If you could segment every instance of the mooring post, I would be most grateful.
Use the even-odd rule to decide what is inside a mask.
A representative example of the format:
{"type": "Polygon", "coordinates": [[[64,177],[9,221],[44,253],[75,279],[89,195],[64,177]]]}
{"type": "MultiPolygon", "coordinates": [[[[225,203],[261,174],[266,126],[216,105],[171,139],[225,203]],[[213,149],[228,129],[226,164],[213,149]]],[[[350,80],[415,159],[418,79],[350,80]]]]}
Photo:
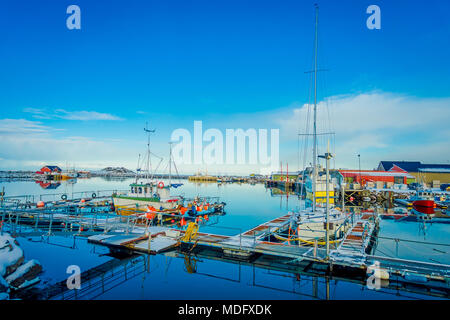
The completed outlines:
{"type": "Polygon", "coordinates": [[[240,248],[242,251],[242,232],[240,232],[239,236],[240,248]]]}
{"type": "Polygon", "coordinates": [[[396,255],[398,258],[398,252],[399,246],[398,248],[399,244],[399,239],[395,239],[396,245],[396,255]]]}
{"type": "Polygon", "coordinates": [[[19,212],[16,212],[16,216],[14,230],[15,234],[17,232],[17,228],[19,217],[19,212]]]}
{"type": "Polygon", "coordinates": [[[314,242],[313,257],[316,258],[317,256],[317,248],[318,242],[317,244],[317,239],[315,239],[314,242]]]}
{"type": "Polygon", "coordinates": [[[152,252],[150,251],[151,247],[151,234],[149,231],[148,236],[148,253],[152,252]]]}
{"type": "Polygon", "coordinates": [[[48,234],[50,237],[51,233],[53,218],[53,213],[50,213],[50,221],[48,234]]]}
{"type": "Polygon", "coordinates": [[[5,213],[7,212],[3,211],[2,214],[2,218],[0,222],[1,234],[2,236],[3,234],[3,226],[5,219],[5,213]]]}
{"type": "Polygon", "coordinates": [[[67,230],[67,228],[69,220],[69,216],[67,214],[65,218],[64,228],[64,232],[68,231],[67,230]]]}
{"type": "Polygon", "coordinates": [[[109,213],[106,213],[106,218],[105,220],[104,233],[108,232],[107,231],[107,227],[108,221],[109,213]]]}

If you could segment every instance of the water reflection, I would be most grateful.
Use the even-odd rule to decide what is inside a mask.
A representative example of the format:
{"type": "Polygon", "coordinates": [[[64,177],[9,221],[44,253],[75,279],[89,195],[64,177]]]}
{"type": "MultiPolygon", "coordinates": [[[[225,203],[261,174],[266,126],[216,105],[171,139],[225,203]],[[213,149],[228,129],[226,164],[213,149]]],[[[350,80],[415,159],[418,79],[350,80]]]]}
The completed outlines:
{"type": "Polygon", "coordinates": [[[61,184],[60,182],[46,181],[35,181],[42,189],[51,190],[57,189],[57,188],[61,186],[61,184]]]}
{"type": "MultiPolygon", "coordinates": [[[[55,285],[55,281],[64,281],[67,276],[65,272],[68,265],[75,264],[80,265],[82,271],[92,273],[102,270],[105,281],[101,283],[101,276],[90,281],[94,286],[86,285],[87,290],[63,298],[82,299],[328,299],[351,299],[430,298],[412,289],[408,292],[392,283],[380,290],[367,289],[365,276],[359,279],[331,278],[324,277],[313,270],[292,265],[283,261],[269,261],[260,257],[250,262],[237,261],[214,252],[204,251],[189,255],[183,252],[175,251],[162,255],[119,258],[103,248],[87,243],[85,239],[70,237],[45,237],[45,241],[22,239],[20,241],[26,255],[38,259],[43,265],[44,270],[42,287],[55,285]]],[[[227,214],[216,221],[211,221],[212,226],[202,226],[200,231],[230,235],[235,235],[304,205],[297,195],[277,190],[266,189],[262,184],[249,185],[243,184],[193,184],[187,182],[175,192],[186,197],[205,196],[216,196],[227,203],[227,214]]],[[[375,253],[383,256],[450,264],[450,233],[447,225],[440,223],[428,223],[413,221],[400,221],[393,219],[381,219],[380,231],[375,253]]],[[[75,184],[62,183],[65,192],[126,189],[133,179],[115,179],[93,178],[80,180],[75,184]]],[[[34,183],[21,181],[4,184],[9,195],[29,193],[38,194],[51,193],[34,183]]],[[[386,203],[376,204],[364,203],[360,206],[346,206],[347,210],[355,212],[373,210],[379,213],[394,213],[392,206],[386,203]]]]}

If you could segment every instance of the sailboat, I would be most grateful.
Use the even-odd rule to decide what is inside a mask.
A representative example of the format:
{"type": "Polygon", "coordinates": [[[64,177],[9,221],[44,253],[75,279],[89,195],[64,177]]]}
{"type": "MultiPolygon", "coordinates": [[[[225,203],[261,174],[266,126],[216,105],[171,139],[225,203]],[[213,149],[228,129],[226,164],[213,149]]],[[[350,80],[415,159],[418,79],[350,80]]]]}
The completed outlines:
{"type": "MultiPolygon", "coordinates": [[[[171,197],[170,190],[171,185],[165,185],[163,181],[158,182],[153,179],[153,175],[150,171],[151,155],[155,155],[150,150],[150,134],[155,132],[155,130],[149,130],[147,126],[144,130],[148,135],[146,159],[147,164],[145,176],[143,180],[140,173],[142,171],[139,165],[140,160],[138,160],[138,167],[136,171],[136,178],[134,183],[130,184],[130,191],[126,194],[113,194],[113,200],[115,208],[136,208],[148,210],[150,207],[150,210],[161,211],[174,210],[183,204],[183,199],[180,197],[171,197]]],[[[158,157],[161,164],[162,158],[158,157]]]]}
{"type": "Polygon", "coordinates": [[[297,235],[300,242],[305,242],[309,243],[326,238],[327,248],[328,249],[330,234],[335,233],[341,227],[345,222],[347,218],[345,213],[334,208],[330,208],[330,194],[334,199],[334,188],[331,182],[328,168],[329,160],[333,157],[329,150],[322,156],[317,156],[317,71],[318,27],[318,6],[315,5],[316,12],[315,27],[314,83],[314,112],[313,137],[313,166],[308,175],[305,184],[306,188],[310,190],[310,199],[312,202],[312,207],[303,209],[296,212],[291,213],[290,222],[290,231],[292,228],[297,235]],[[325,175],[319,176],[317,160],[318,157],[326,159],[326,170],[325,175]],[[325,207],[321,206],[317,206],[318,202],[325,203],[325,207]],[[320,197],[317,196],[320,192],[320,197]]]}
{"type": "MultiPolygon", "coordinates": [[[[207,220],[209,214],[223,214],[225,203],[221,202],[213,202],[210,198],[204,197],[197,197],[194,199],[188,200],[181,196],[171,196],[170,192],[171,188],[177,188],[183,185],[183,183],[172,183],[172,163],[178,175],[178,171],[172,156],[172,148],[170,142],[169,171],[169,180],[167,184],[162,181],[156,181],[151,173],[151,163],[150,158],[152,154],[161,160],[155,170],[156,171],[159,167],[163,159],[155,155],[150,150],[150,134],[155,132],[155,130],[149,130],[147,127],[143,129],[148,135],[147,150],[146,159],[146,173],[143,179],[139,173],[143,170],[139,167],[140,160],[140,156],[138,162],[138,167],[136,171],[136,179],[130,186],[130,192],[123,194],[113,194],[113,199],[114,207],[119,210],[122,214],[134,214],[137,210],[143,212],[147,219],[152,220],[160,213],[173,215],[184,216],[188,219],[194,219],[202,217],[207,220]]],[[[183,218],[180,225],[184,225],[185,218],[183,218]]]]}

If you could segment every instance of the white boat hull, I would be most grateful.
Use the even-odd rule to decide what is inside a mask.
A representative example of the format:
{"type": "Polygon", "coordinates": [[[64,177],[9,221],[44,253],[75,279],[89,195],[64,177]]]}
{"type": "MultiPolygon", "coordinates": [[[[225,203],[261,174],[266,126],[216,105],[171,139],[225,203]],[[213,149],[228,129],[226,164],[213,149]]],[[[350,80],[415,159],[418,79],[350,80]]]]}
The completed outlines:
{"type": "Polygon", "coordinates": [[[174,209],[178,206],[178,202],[169,202],[153,201],[142,199],[138,199],[127,197],[116,196],[114,197],[113,198],[114,206],[117,208],[125,208],[123,207],[130,208],[130,209],[136,207],[139,209],[147,209],[148,206],[152,206],[157,209],[163,208],[164,209],[174,209]]]}

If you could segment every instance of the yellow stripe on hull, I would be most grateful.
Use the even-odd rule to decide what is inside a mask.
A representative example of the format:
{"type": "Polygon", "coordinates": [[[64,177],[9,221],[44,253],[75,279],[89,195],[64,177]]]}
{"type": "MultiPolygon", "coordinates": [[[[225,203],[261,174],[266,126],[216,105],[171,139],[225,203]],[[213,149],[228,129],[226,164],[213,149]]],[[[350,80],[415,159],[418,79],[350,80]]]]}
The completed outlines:
{"type": "MultiPolygon", "coordinates": [[[[316,194],[316,203],[326,203],[326,191],[317,191],[316,194]]],[[[334,198],[335,194],[334,191],[329,191],[329,202],[330,204],[334,204],[334,198]]],[[[311,201],[312,201],[313,197],[313,193],[308,192],[307,195],[307,199],[311,201]]]]}

